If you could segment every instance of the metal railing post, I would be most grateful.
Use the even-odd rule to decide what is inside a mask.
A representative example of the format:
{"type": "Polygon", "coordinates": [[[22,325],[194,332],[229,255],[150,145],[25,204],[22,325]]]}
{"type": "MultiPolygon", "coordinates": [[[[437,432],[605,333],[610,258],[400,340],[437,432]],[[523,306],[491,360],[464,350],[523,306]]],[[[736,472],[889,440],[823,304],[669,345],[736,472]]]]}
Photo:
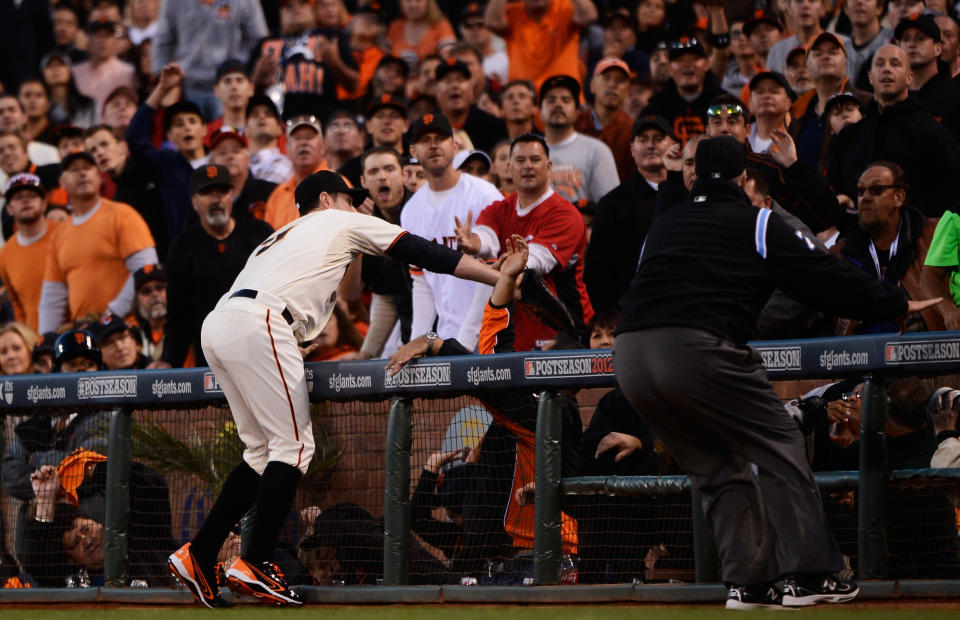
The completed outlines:
{"type": "Polygon", "coordinates": [[[886,460],[885,430],[887,411],[886,380],[880,377],[868,377],[865,381],[861,414],[859,467],[860,471],[857,501],[858,505],[858,576],[862,579],[879,579],[885,576],[886,544],[886,515],[885,508],[886,460]]]}
{"type": "Polygon", "coordinates": [[[700,583],[716,583],[720,580],[719,558],[710,523],[708,521],[703,510],[703,502],[701,493],[692,487],[691,492],[693,539],[695,566],[695,582],[700,583]]]}
{"type": "Polygon", "coordinates": [[[412,407],[410,398],[395,397],[391,405],[388,423],[385,474],[384,537],[384,585],[406,585],[407,580],[410,538],[410,468],[412,441],[412,407]]]}
{"type": "Polygon", "coordinates": [[[560,480],[562,473],[561,441],[562,431],[561,394],[555,391],[544,391],[540,396],[536,428],[535,482],[534,569],[534,585],[553,585],[559,583],[562,555],[560,480]]]}
{"type": "Polygon", "coordinates": [[[105,511],[104,569],[105,581],[108,586],[121,587],[128,585],[127,565],[128,555],[128,535],[130,504],[129,486],[132,452],[131,428],[132,420],[132,412],[128,409],[116,409],[111,412],[109,434],[107,469],[107,489],[105,511]]]}

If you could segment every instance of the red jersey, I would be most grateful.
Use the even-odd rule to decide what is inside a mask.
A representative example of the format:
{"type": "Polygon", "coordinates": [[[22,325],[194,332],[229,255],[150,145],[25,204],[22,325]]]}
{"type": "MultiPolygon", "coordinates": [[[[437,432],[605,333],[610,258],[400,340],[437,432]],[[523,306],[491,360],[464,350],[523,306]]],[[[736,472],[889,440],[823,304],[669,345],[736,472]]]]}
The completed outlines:
{"type": "MultiPolygon", "coordinates": [[[[486,207],[477,218],[476,225],[488,227],[496,233],[502,252],[506,246],[506,241],[514,234],[519,234],[531,245],[537,244],[548,249],[558,264],[549,274],[543,274],[546,283],[565,305],[578,323],[588,323],[594,314],[582,277],[584,256],[586,244],[585,226],[581,214],[572,204],[558,193],[554,192],[540,204],[522,216],[517,213],[518,195],[515,193],[486,207]]],[[[555,337],[557,333],[518,307],[515,318],[516,343],[515,350],[520,351],[530,350],[555,337]]]]}

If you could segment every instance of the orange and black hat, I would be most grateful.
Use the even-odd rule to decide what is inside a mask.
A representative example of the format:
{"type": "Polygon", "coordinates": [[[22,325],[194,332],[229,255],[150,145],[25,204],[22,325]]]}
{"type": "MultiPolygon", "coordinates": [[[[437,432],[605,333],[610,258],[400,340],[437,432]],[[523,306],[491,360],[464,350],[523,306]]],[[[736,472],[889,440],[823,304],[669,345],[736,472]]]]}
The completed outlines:
{"type": "Polygon", "coordinates": [[[454,57],[449,57],[437,66],[435,72],[435,78],[438,82],[449,74],[455,72],[459,72],[469,80],[471,77],[471,73],[469,67],[462,61],[454,57]]]}
{"type": "Polygon", "coordinates": [[[190,190],[191,194],[195,194],[211,187],[232,187],[231,175],[229,171],[225,166],[221,165],[208,164],[195,169],[191,175],[190,182],[190,190]]]}
{"type": "Polygon", "coordinates": [[[400,112],[405,117],[407,113],[409,104],[405,98],[388,93],[383,93],[371,102],[366,111],[365,116],[368,119],[378,111],[383,108],[393,108],[400,112]]]}
{"type": "Polygon", "coordinates": [[[167,282],[167,274],[165,268],[162,264],[146,264],[133,274],[135,291],[139,291],[143,284],[153,281],[167,282]]]}

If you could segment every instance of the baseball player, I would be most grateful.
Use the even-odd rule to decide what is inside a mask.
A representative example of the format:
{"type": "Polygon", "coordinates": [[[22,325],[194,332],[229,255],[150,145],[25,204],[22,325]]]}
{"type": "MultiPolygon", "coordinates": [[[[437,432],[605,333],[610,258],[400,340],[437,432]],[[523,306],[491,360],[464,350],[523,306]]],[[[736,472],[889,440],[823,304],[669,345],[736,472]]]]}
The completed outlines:
{"type": "Polygon", "coordinates": [[[338,286],[350,262],[360,254],[387,255],[432,271],[493,285],[499,272],[462,253],[428,241],[383,220],[356,212],[355,206],[364,200],[367,190],[351,188],[333,171],[320,171],[308,177],[296,188],[295,198],[301,217],[276,231],[254,250],[232,287],[203,322],[201,347],[225,394],[245,450],[242,463],[228,475],[220,495],[196,537],[168,558],[171,571],[189,588],[199,602],[209,607],[223,606],[214,572],[217,553],[231,528],[252,506],[256,506],[249,549],[225,570],[232,591],[248,594],[272,604],[302,604],[300,597],[288,588],[278,568],[270,560],[301,476],[305,473],[315,450],[302,357],[310,352],[297,344],[312,340],[326,324],[336,303],[338,286]]]}

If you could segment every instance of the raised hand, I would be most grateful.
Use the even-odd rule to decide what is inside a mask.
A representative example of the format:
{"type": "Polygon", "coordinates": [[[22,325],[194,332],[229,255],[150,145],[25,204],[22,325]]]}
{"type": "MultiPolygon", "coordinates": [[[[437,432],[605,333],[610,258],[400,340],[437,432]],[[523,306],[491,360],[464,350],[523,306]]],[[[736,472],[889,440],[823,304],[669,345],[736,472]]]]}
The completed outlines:
{"type": "Polygon", "coordinates": [[[640,450],[643,445],[640,439],[632,435],[615,432],[611,432],[602,438],[598,445],[595,455],[595,459],[599,458],[601,454],[615,449],[617,452],[614,458],[615,462],[619,462],[634,452],[640,450]]]}
{"type": "Polygon", "coordinates": [[[682,151],[680,143],[675,143],[665,151],[662,157],[665,166],[668,171],[678,172],[682,171],[682,151]]]}
{"type": "Polygon", "coordinates": [[[472,232],[472,211],[468,211],[465,223],[461,222],[455,215],[455,228],[454,230],[458,245],[458,249],[468,254],[474,255],[478,254],[481,248],[480,238],[472,232]]]}
{"type": "Polygon", "coordinates": [[[771,138],[773,143],[770,148],[771,155],[778,164],[786,168],[794,164],[798,159],[795,143],[793,139],[787,131],[782,128],[777,128],[771,134],[771,138]]]}
{"type": "Polygon", "coordinates": [[[500,266],[501,277],[514,279],[525,270],[529,255],[529,247],[526,241],[519,235],[515,234],[506,240],[506,254],[500,266]]]}

